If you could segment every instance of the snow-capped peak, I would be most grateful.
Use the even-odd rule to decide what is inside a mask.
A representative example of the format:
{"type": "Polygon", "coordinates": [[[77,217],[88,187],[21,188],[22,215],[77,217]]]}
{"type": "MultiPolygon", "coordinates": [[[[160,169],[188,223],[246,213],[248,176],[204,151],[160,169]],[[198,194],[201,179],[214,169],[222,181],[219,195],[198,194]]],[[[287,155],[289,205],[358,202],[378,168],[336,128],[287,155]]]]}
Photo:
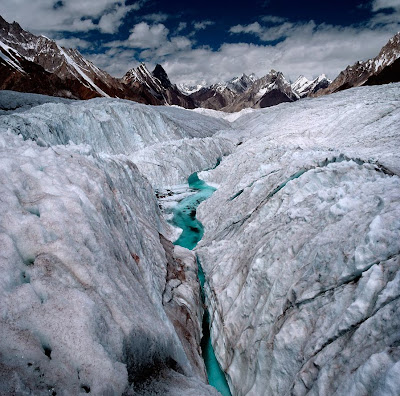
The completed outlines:
{"type": "Polygon", "coordinates": [[[177,85],[178,88],[183,94],[188,95],[192,94],[199,91],[201,89],[205,87],[206,86],[201,84],[191,85],[182,83],[177,85]]]}
{"type": "Polygon", "coordinates": [[[320,89],[325,88],[332,82],[328,79],[325,74],[322,74],[313,80],[308,80],[305,76],[301,75],[296,80],[291,86],[294,92],[298,94],[299,97],[307,97],[310,93],[314,93],[320,89]]]}
{"type": "Polygon", "coordinates": [[[307,86],[312,82],[305,77],[306,76],[300,75],[292,85],[292,89],[298,92],[303,89],[303,87],[307,86]]]}

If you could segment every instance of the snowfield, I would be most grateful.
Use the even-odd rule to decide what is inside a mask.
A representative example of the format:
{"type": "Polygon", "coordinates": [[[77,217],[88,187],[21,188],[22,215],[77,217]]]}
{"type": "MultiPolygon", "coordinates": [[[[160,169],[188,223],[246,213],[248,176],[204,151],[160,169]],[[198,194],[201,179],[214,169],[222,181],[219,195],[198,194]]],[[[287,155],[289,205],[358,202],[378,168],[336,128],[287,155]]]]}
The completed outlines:
{"type": "MultiPolygon", "coordinates": [[[[197,215],[206,231],[196,250],[206,276],[206,299],[210,310],[213,346],[234,395],[397,395],[400,384],[400,84],[358,88],[317,99],[307,99],[259,110],[249,110],[225,116],[216,111],[191,111],[173,107],[152,107],[121,100],[101,98],[83,102],[4,92],[0,94],[0,269],[0,369],[0,394],[70,395],[90,393],[96,395],[218,395],[215,389],[207,385],[204,365],[199,352],[203,308],[200,299],[195,254],[170,242],[177,236],[161,212],[155,193],[177,185],[182,196],[188,193],[183,185],[191,173],[202,170],[199,177],[219,189],[198,207],[197,215]]],[[[173,205],[177,197],[164,196],[162,206],[173,205]]]]}

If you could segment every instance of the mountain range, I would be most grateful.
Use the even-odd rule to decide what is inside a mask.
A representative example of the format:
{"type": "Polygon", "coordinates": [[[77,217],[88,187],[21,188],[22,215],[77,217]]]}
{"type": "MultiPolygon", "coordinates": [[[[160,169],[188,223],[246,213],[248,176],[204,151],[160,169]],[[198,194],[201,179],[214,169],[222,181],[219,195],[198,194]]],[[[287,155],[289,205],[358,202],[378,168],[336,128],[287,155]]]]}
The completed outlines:
{"type": "Polygon", "coordinates": [[[176,105],[191,109],[199,107],[230,112],[240,111],[245,108],[263,108],[308,97],[321,96],[349,88],[364,85],[374,85],[400,81],[400,32],[391,38],[375,58],[349,66],[332,81],[323,74],[312,81],[301,75],[292,85],[280,71],[273,70],[259,79],[253,74],[236,77],[228,81],[205,86],[174,85],[161,65],[157,65],[151,73],[144,64],[131,69],[121,78],[116,78],[97,67],[77,50],[61,47],[54,41],[44,36],[37,36],[24,30],[17,22],[9,23],[0,16],[0,89],[44,94],[75,99],[90,99],[96,97],[112,97],[132,100],[141,103],[155,105],[176,105]]]}

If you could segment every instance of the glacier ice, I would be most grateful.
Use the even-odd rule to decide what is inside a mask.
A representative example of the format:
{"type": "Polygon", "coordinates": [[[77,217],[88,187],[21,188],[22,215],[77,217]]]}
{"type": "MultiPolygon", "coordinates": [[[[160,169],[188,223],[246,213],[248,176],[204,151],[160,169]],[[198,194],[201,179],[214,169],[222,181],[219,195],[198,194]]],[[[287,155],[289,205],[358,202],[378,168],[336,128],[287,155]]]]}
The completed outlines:
{"type": "Polygon", "coordinates": [[[305,100],[243,115],[234,122],[235,134],[243,143],[214,170],[200,173],[200,177],[219,186],[213,196],[198,207],[198,216],[205,228],[205,234],[197,249],[208,281],[207,296],[211,311],[214,347],[236,395],[303,395],[396,394],[400,386],[398,372],[400,329],[399,313],[400,225],[400,165],[399,151],[393,148],[400,147],[400,85],[394,84],[373,89],[358,89],[317,100],[305,100]]]}
{"type": "Polygon", "coordinates": [[[191,193],[184,184],[191,173],[203,170],[198,176],[218,190],[199,206],[197,213],[206,233],[196,249],[206,275],[206,299],[210,313],[214,349],[234,395],[292,395],[351,394],[395,395],[399,388],[400,297],[400,150],[400,83],[383,86],[358,88],[324,97],[226,115],[211,111],[193,111],[172,107],[151,107],[121,100],[102,98],[84,102],[4,93],[0,124],[0,254],[1,280],[0,393],[33,394],[111,394],[142,395],[210,395],[218,393],[206,384],[205,370],[199,351],[202,312],[195,254],[172,244],[178,233],[166,221],[176,202],[191,193]]]}
{"type": "MultiPolygon", "coordinates": [[[[40,145],[16,135],[10,126],[0,132],[0,203],[2,215],[0,220],[1,258],[1,367],[0,394],[47,394],[53,391],[62,394],[76,394],[88,392],[95,394],[156,394],[157,389],[169,389],[170,394],[180,394],[182,387],[190,394],[212,395],[218,392],[206,385],[203,363],[196,347],[201,341],[201,310],[196,262],[192,254],[174,247],[167,239],[172,233],[162,218],[151,185],[127,156],[99,155],[90,147],[79,145],[49,145],[43,138],[40,145]],[[182,277],[186,281],[177,288],[175,283],[182,277]]],[[[35,109],[22,113],[28,119],[27,114],[35,109]]]]}

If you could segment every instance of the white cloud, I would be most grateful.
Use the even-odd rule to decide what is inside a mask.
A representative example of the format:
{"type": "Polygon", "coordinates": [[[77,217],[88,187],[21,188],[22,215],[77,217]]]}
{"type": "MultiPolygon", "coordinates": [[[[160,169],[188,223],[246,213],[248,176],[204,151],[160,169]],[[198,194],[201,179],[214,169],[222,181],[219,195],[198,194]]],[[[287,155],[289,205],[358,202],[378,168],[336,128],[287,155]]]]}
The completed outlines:
{"type": "Polygon", "coordinates": [[[207,28],[207,27],[215,24],[215,22],[209,20],[205,20],[203,21],[193,22],[193,26],[195,30],[203,30],[207,28]]]}
{"type": "Polygon", "coordinates": [[[59,38],[61,39],[56,39],[57,44],[66,48],[73,48],[86,49],[90,47],[91,43],[88,41],[78,38],[67,38],[69,39],[63,38],[59,38]]]}
{"type": "Polygon", "coordinates": [[[375,13],[376,12],[383,9],[395,9],[399,10],[400,8],[400,1],[398,0],[374,0],[372,3],[372,9],[375,13]]]}
{"type": "Polygon", "coordinates": [[[169,32],[165,25],[161,24],[150,25],[145,22],[140,22],[142,23],[137,24],[131,29],[131,33],[128,39],[128,43],[130,47],[137,48],[150,49],[157,48],[163,45],[167,40],[167,36],[169,32]]]}
{"type": "Polygon", "coordinates": [[[169,15],[165,13],[159,12],[158,13],[146,14],[148,15],[141,16],[141,19],[155,23],[165,22],[169,17],[169,15]]]}
{"type": "Polygon", "coordinates": [[[385,26],[391,25],[394,30],[397,27],[398,30],[400,30],[400,0],[374,0],[372,3],[372,11],[376,13],[369,22],[369,26],[372,28],[378,26],[387,25],[385,26]],[[386,10],[383,12],[381,11],[386,10]]]}
{"type": "Polygon", "coordinates": [[[114,6],[113,9],[103,15],[102,16],[98,24],[99,29],[104,33],[113,33],[117,32],[122,23],[125,16],[131,11],[138,9],[138,4],[130,5],[128,6],[123,3],[121,3],[114,6]]]}
{"type": "Polygon", "coordinates": [[[155,59],[160,59],[163,57],[170,55],[177,55],[179,52],[191,49],[192,43],[188,38],[181,36],[177,36],[170,39],[171,40],[166,40],[162,45],[154,49],[148,49],[141,52],[140,56],[147,61],[151,61],[155,59]]]}
{"type": "Polygon", "coordinates": [[[140,53],[141,58],[151,62],[152,58],[156,59],[175,54],[181,51],[188,50],[192,47],[192,42],[189,38],[182,36],[174,36],[170,38],[168,37],[169,31],[163,24],[158,24],[150,25],[145,22],[138,23],[131,30],[131,34],[127,40],[119,41],[114,41],[104,44],[104,47],[121,49],[124,48],[133,48],[145,50],[140,53]]]}
{"type": "MultiPolygon", "coordinates": [[[[143,21],[133,26],[128,39],[105,43],[106,52],[98,55],[87,55],[95,64],[116,76],[121,76],[129,69],[138,64],[137,59],[145,59],[149,66],[158,63],[163,64],[172,81],[177,83],[184,82],[194,83],[204,81],[211,83],[229,79],[236,75],[254,72],[260,76],[265,75],[272,68],[282,71],[289,79],[295,79],[300,73],[311,79],[322,72],[333,78],[348,65],[360,60],[375,56],[391,36],[400,30],[400,7],[399,0],[375,0],[368,4],[374,16],[363,26],[354,26],[346,27],[323,24],[318,25],[312,21],[294,23],[281,17],[270,15],[260,16],[259,20],[251,24],[231,26],[230,32],[233,37],[237,34],[247,34],[258,38],[265,45],[259,45],[244,43],[224,43],[217,51],[207,47],[193,48],[195,43],[190,37],[215,23],[211,21],[195,21],[190,24],[181,21],[173,33],[162,23],[169,16],[160,12],[146,15],[143,21]],[[268,43],[275,40],[280,40],[279,44],[273,46],[268,43]],[[183,36],[181,31],[193,31],[183,36]]],[[[96,29],[106,33],[116,32],[121,23],[128,13],[141,7],[147,0],[141,0],[131,5],[127,5],[128,0],[4,0],[0,1],[0,13],[9,21],[17,20],[25,29],[58,37],[60,31],[80,32],[96,29]]],[[[84,40],[76,38],[57,40],[62,45],[69,47],[89,48],[89,43],[84,40]]]]}
{"type": "Polygon", "coordinates": [[[312,21],[302,24],[289,24],[285,23],[273,29],[266,28],[258,29],[259,24],[245,27],[251,34],[259,34],[268,37],[284,37],[278,45],[259,45],[243,43],[227,44],[222,45],[217,52],[208,48],[198,49],[190,49],[156,61],[162,63],[173,82],[179,83],[184,82],[195,83],[205,80],[209,83],[227,80],[244,72],[248,73],[254,72],[259,76],[267,74],[270,69],[281,70],[289,79],[294,80],[301,74],[311,78],[323,73],[327,74],[330,78],[335,78],[341,70],[359,60],[365,60],[376,56],[381,48],[395,32],[390,27],[372,30],[367,27],[363,28],[334,26],[325,24],[317,25],[312,21]]]}
{"type": "Polygon", "coordinates": [[[25,29],[33,32],[44,33],[65,31],[78,32],[92,30],[96,29],[106,33],[115,33],[121,24],[123,19],[130,11],[137,10],[144,4],[145,0],[138,1],[131,5],[127,5],[125,0],[97,0],[93,1],[81,0],[14,0],[10,1],[2,1],[0,7],[0,13],[8,21],[17,21],[25,29]],[[98,19],[100,23],[96,23],[98,19]]]}
{"type": "Polygon", "coordinates": [[[232,27],[231,27],[229,31],[236,34],[243,33],[252,33],[258,35],[262,33],[263,29],[259,23],[258,22],[254,22],[254,23],[247,25],[236,25],[232,27]]]}
{"type": "Polygon", "coordinates": [[[175,34],[176,32],[176,34],[181,32],[183,30],[187,28],[187,23],[185,22],[180,22],[177,28],[175,34]]]}
{"type": "Polygon", "coordinates": [[[112,48],[103,54],[97,54],[85,55],[88,59],[92,61],[95,65],[101,69],[105,70],[112,75],[117,77],[121,77],[130,69],[139,65],[139,62],[135,58],[136,52],[131,49],[124,49],[112,48]]]}
{"type": "Polygon", "coordinates": [[[276,23],[282,23],[286,21],[288,19],[282,17],[271,15],[265,15],[261,17],[261,20],[264,22],[275,24],[276,23]]]}
{"type": "Polygon", "coordinates": [[[297,34],[297,32],[303,33],[305,29],[306,30],[311,30],[315,28],[315,23],[311,21],[307,23],[298,23],[284,22],[278,25],[270,27],[262,26],[257,22],[247,25],[237,25],[230,28],[230,34],[236,34],[243,33],[252,34],[258,37],[262,41],[272,41],[297,34]]]}

